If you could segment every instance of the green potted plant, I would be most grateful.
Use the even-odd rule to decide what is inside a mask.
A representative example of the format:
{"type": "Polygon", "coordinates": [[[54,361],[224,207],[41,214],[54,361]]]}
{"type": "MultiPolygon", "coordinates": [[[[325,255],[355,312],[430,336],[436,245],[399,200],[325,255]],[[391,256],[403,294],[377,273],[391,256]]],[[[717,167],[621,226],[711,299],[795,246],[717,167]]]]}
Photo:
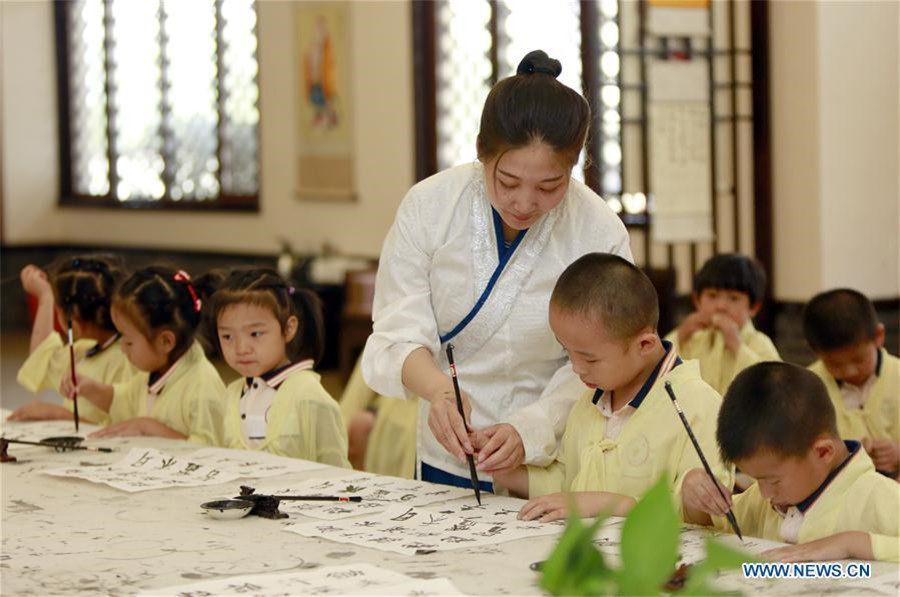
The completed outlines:
{"type": "MultiPolygon", "coordinates": [[[[566,529],[552,554],[542,565],[540,586],[553,595],[658,595],[664,592],[666,583],[672,579],[678,559],[679,537],[682,524],[674,506],[672,496],[665,478],[661,478],[642,498],[630,512],[625,520],[621,537],[621,567],[612,568],[593,542],[594,536],[607,517],[603,515],[590,524],[584,524],[576,514],[570,516],[566,529]]],[[[706,538],[706,560],[686,568],[684,587],[679,590],[679,595],[708,595],[718,593],[709,582],[719,570],[738,568],[742,563],[753,561],[755,557],[706,538]]]]}

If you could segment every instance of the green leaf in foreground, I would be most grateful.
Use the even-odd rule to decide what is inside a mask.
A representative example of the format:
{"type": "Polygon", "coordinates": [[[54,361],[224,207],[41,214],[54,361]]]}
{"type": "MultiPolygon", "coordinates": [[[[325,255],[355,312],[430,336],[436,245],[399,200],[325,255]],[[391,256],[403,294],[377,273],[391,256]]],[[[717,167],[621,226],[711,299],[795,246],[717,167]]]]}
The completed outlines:
{"type": "Polygon", "coordinates": [[[681,522],[675,509],[665,476],[661,477],[633,508],[626,519],[623,529],[621,544],[622,569],[618,575],[620,579],[620,594],[633,595],[654,595],[659,593],[661,587],[673,574],[678,557],[679,537],[681,522]]]}

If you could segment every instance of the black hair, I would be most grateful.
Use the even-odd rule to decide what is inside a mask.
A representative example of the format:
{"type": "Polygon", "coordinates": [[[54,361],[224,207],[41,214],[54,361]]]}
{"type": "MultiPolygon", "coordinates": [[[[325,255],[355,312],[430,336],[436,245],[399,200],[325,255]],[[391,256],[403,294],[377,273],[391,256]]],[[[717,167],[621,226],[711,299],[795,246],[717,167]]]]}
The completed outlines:
{"type": "Polygon", "coordinates": [[[293,362],[309,358],[318,363],[324,351],[324,327],[320,299],[312,290],[290,286],[275,270],[268,268],[240,268],[227,272],[211,272],[197,280],[202,293],[210,296],[205,314],[205,331],[209,343],[221,352],[218,334],[218,318],[226,307],[239,303],[247,303],[262,306],[271,310],[283,331],[290,316],[296,316],[299,324],[295,337],[286,345],[286,355],[293,362]]]}
{"type": "Polygon", "coordinates": [[[516,75],[505,78],[494,85],[484,103],[477,141],[478,158],[485,162],[509,150],[525,147],[535,141],[544,142],[571,167],[578,160],[578,155],[585,143],[590,120],[590,108],[584,97],[555,78],[562,72],[562,65],[540,49],[527,53],[519,64],[516,75]]]}
{"type": "Polygon", "coordinates": [[[657,293],[649,278],[632,263],[616,255],[605,253],[589,253],[579,258],[565,269],[558,279],[551,296],[551,304],[565,311],[576,313],[591,321],[600,320],[608,334],[615,340],[629,340],[645,329],[656,330],[659,318],[659,305],[657,293]]]}
{"type": "Polygon", "coordinates": [[[101,253],[81,256],[67,257],[58,260],[50,268],[49,277],[52,282],[55,302],[68,320],[75,319],[94,324],[109,331],[115,331],[110,312],[111,303],[116,286],[124,275],[124,268],[118,257],[101,253]]]}
{"type": "Polygon", "coordinates": [[[856,290],[845,288],[840,288],[821,293],[815,296],[805,305],[802,318],[805,337],[813,351],[820,352],[852,347],[860,342],[875,339],[878,321],[874,306],[866,296],[856,290]]]}
{"type": "Polygon", "coordinates": [[[732,462],[753,456],[761,451],[769,451],[783,457],[801,457],[807,454],[816,439],[823,435],[838,437],[835,412],[825,386],[818,376],[805,368],[784,362],[762,362],[747,368],[737,375],[728,388],[719,411],[716,435],[722,457],[725,461],[732,462]]]}
{"type": "Polygon", "coordinates": [[[189,275],[184,271],[164,266],[150,266],[137,271],[127,278],[118,289],[113,300],[113,308],[134,323],[146,338],[151,339],[164,330],[171,330],[175,336],[175,343],[168,359],[168,365],[172,364],[189,349],[201,320],[201,310],[202,302],[199,295],[191,283],[189,275]]]}
{"type": "Polygon", "coordinates": [[[705,289],[714,288],[739,291],[748,294],[751,306],[758,304],[764,299],[767,280],[766,274],[760,263],[749,256],[737,253],[717,254],[708,259],[694,277],[693,292],[699,295],[705,289]]]}

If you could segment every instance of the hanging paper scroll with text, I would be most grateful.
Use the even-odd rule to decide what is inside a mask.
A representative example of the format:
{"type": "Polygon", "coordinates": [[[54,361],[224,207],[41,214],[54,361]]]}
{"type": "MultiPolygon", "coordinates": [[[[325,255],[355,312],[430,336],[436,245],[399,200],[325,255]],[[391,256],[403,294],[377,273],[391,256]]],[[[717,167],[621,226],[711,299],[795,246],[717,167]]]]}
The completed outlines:
{"type": "Polygon", "coordinates": [[[709,241],[713,239],[709,92],[708,66],[705,60],[684,61],[678,60],[650,61],[648,75],[649,96],[648,127],[651,190],[653,194],[652,229],[653,239],[660,242],[682,242],[709,241]]]}

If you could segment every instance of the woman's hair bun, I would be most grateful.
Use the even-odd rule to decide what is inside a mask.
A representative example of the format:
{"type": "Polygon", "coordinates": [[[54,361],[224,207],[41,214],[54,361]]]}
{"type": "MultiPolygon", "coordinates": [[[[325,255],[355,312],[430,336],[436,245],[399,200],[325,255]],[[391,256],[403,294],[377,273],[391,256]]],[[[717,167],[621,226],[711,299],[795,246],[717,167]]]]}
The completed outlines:
{"type": "Polygon", "coordinates": [[[530,52],[522,59],[517,68],[516,75],[524,75],[536,73],[540,73],[549,75],[555,78],[559,76],[562,71],[561,63],[557,60],[549,57],[543,50],[535,50],[530,52]]]}

